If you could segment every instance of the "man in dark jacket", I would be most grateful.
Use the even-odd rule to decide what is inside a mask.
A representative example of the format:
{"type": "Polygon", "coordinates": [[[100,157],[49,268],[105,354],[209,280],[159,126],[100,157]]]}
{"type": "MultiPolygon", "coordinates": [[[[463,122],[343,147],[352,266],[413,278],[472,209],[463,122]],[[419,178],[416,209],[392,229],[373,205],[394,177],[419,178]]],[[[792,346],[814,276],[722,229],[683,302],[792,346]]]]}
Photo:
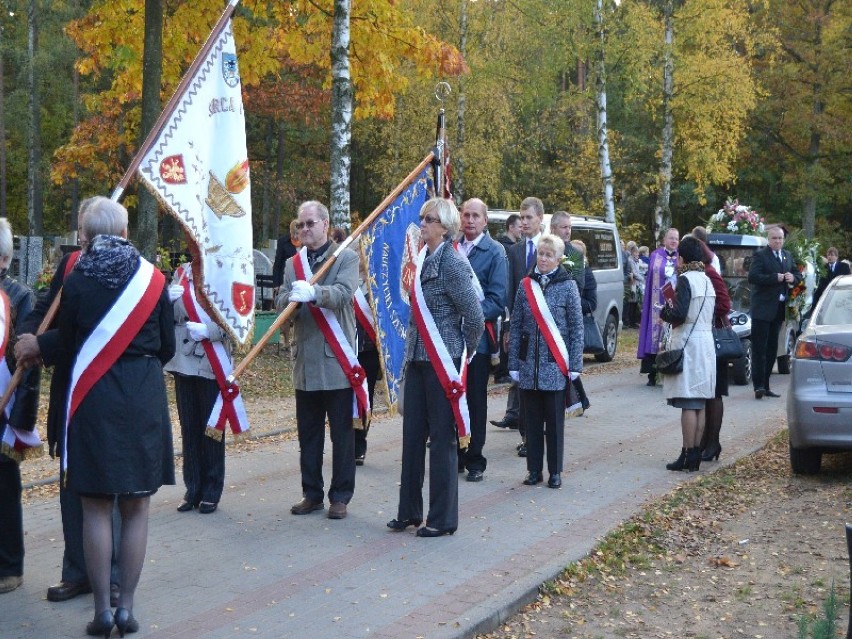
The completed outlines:
{"type": "Polygon", "coordinates": [[[459,456],[459,467],[468,469],[467,481],[473,482],[482,481],[487,462],[482,453],[486,436],[487,404],[487,386],[490,368],[491,354],[497,350],[497,321],[503,314],[506,306],[507,280],[507,261],[504,246],[491,238],[487,230],[487,206],[481,199],[473,198],[463,203],[461,214],[463,238],[459,246],[465,254],[481,286],[484,298],[480,300],[486,326],[468,370],[467,379],[467,394],[471,427],[471,438],[468,448],[459,456]]]}
{"type": "Polygon", "coordinates": [[[791,253],[783,249],[784,239],[784,232],[780,227],[770,228],[767,234],[769,245],[755,252],[749,271],[748,280],[752,286],[750,310],[752,323],[752,374],[755,398],[780,397],[770,389],[769,380],[777,353],[779,331],[785,319],[789,290],[802,280],[802,275],[796,267],[791,253]]]}
{"type": "MultiPolygon", "coordinates": [[[[24,536],[21,500],[22,490],[18,453],[14,446],[7,448],[5,440],[0,453],[0,532],[0,594],[13,591],[22,584],[24,549],[24,536]]],[[[9,338],[4,352],[0,353],[0,366],[6,367],[2,379],[9,380],[15,368],[15,361],[9,344],[32,309],[32,291],[5,274],[12,259],[13,239],[11,228],[6,218],[0,218],[0,288],[8,299],[10,316],[2,319],[9,325],[4,328],[9,338]]],[[[39,370],[34,368],[26,372],[15,392],[12,408],[7,420],[5,410],[0,416],[0,435],[4,434],[7,424],[21,431],[33,432],[37,414],[39,386],[39,370]]],[[[0,388],[5,392],[5,383],[0,388]]]]}
{"type": "Polygon", "coordinates": [[[276,247],[276,255],[273,265],[272,278],[272,285],[274,289],[280,287],[283,281],[286,261],[295,255],[300,245],[297,227],[298,220],[293,220],[290,224],[289,233],[285,234],[278,239],[276,247]]]}

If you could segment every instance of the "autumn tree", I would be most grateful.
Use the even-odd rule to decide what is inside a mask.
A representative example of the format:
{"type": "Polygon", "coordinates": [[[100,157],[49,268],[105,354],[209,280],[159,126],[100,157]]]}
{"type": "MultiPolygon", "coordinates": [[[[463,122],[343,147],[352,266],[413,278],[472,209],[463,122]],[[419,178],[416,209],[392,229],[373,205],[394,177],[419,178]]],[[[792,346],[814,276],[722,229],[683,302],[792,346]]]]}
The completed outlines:
{"type": "Polygon", "coordinates": [[[762,56],[758,75],[769,93],[758,109],[754,120],[756,131],[752,153],[754,165],[750,173],[778,194],[775,204],[781,209],[791,201],[798,210],[793,215],[809,239],[815,236],[818,216],[847,210],[852,199],[848,177],[852,168],[852,85],[849,62],[852,57],[852,5],[838,0],[804,0],[794,3],[773,0],[758,17],[778,37],[779,49],[777,57],[762,56]]]}

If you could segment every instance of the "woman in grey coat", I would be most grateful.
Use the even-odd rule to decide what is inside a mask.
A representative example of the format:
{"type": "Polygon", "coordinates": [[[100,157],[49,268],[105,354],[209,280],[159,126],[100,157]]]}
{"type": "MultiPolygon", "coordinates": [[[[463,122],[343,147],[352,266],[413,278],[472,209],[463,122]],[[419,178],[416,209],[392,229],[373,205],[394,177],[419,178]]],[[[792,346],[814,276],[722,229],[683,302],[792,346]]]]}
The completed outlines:
{"type": "Polygon", "coordinates": [[[231,352],[231,342],[225,331],[214,322],[190,322],[182,296],[185,286],[192,286],[191,264],[184,264],[175,274],[169,295],[173,302],[176,346],[175,356],[163,367],[174,376],[177,408],[180,421],[183,451],[183,477],[186,490],[182,503],[176,508],[180,512],[187,512],[197,508],[202,515],[215,512],[223,491],[225,472],[225,447],[224,438],[220,440],[206,436],[207,422],[220,392],[210,361],[201,342],[204,338],[223,343],[229,356],[231,352]],[[182,270],[189,274],[188,279],[182,281],[182,270]]]}
{"type": "MultiPolygon", "coordinates": [[[[430,487],[427,525],[417,531],[417,537],[436,537],[454,533],[458,525],[458,446],[455,414],[436,371],[442,363],[430,359],[412,312],[406,335],[406,365],[403,416],[403,443],[400,494],[397,518],[388,522],[387,526],[394,531],[403,531],[409,526],[419,526],[423,518],[422,488],[424,483],[426,440],[430,439],[430,487]]],[[[472,283],[470,266],[453,247],[451,242],[460,229],[460,215],[452,201],[433,197],[422,206],[420,213],[421,238],[426,246],[420,277],[424,301],[436,324],[438,334],[432,338],[442,341],[458,372],[465,346],[468,360],[472,358],[484,329],[484,315],[472,283]]]]}
{"type": "MultiPolygon", "coordinates": [[[[528,477],[523,481],[527,486],[542,483],[543,458],[546,438],[549,478],[547,486],[560,489],[564,450],[564,430],[566,377],[556,362],[532,313],[522,280],[515,299],[509,346],[509,362],[510,376],[518,382],[521,412],[526,428],[528,477]]],[[[556,235],[545,235],[539,240],[536,265],[529,276],[541,286],[544,299],[567,349],[569,370],[572,379],[577,379],[583,367],[584,333],[580,298],[576,284],[560,266],[560,259],[564,251],[564,242],[556,235]]]]}

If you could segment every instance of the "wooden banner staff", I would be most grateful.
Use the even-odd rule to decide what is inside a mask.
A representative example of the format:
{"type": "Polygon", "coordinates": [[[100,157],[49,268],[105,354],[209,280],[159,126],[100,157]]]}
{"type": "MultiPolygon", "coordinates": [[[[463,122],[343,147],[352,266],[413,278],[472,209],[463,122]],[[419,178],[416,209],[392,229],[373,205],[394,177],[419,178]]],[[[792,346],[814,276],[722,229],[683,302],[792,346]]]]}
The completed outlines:
{"type": "MultiPolygon", "coordinates": [[[[318,282],[332,266],[340,253],[358,238],[393,201],[419,174],[424,169],[432,163],[435,157],[435,152],[430,152],[410,174],[397,186],[351,234],[348,238],[341,243],[330,259],[323,264],[310,280],[311,285],[318,282]]],[[[233,383],[245,370],[266,344],[275,334],[279,330],[281,325],[291,317],[300,304],[296,302],[290,302],[278,316],[266,332],[247,354],[245,358],[239,363],[227,379],[228,383],[233,383]]]]}
{"type": "Polygon", "coordinates": [[[112,200],[118,202],[121,198],[127,186],[130,182],[144,157],[158,138],[167,121],[171,116],[188,87],[195,77],[197,70],[205,60],[234,11],[240,0],[229,0],[228,4],[199,52],[188,69],[175,91],[146,137],[118,185],[110,196],[112,200]]]}
{"type": "MultiPolygon", "coordinates": [[[[4,392],[0,401],[0,412],[4,411],[12,395],[19,384],[22,378],[24,370],[18,365],[4,392]]],[[[51,304],[36,332],[37,336],[43,334],[48,328],[54,319],[58,311],[62,291],[60,289],[51,304]]]]}

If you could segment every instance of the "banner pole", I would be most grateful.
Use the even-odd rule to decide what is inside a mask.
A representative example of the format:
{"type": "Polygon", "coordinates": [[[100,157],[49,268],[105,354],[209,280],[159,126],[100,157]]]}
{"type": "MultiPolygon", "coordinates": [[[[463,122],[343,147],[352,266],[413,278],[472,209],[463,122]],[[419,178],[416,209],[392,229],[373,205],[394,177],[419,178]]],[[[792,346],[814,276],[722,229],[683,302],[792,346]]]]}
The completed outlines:
{"type": "MultiPolygon", "coordinates": [[[[425,168],[432,162],[435,156],[431,151],[420,163],[374,210],[351,234],[347,239],[342,242],[334,253],[320,268],[309,282],[313,284],[320,280],[335,262],[339,254],[345,249],[370,227],[375,220],[418,175],[425,168]]],[[[228,383],[234,383],[256,357],[269,340],[273,337],[283,323],[291,317],[300,304],[296,302],[290,302],[274,321],[266,332],[239,363],[227,379],[228,383]]]]}
{"type": "Polygon", "coordinates": [[[158,138],[167,121],[171,116],[184,93],[194,78],[198,69],[207,57],[223,29],[234,12],[239,0],[229,0],[228,4],[199,52],[184,75],[175,91],[141,145],[123,176],[111,195],[113,201],[119,201],[144,157],[158,138]]]}

